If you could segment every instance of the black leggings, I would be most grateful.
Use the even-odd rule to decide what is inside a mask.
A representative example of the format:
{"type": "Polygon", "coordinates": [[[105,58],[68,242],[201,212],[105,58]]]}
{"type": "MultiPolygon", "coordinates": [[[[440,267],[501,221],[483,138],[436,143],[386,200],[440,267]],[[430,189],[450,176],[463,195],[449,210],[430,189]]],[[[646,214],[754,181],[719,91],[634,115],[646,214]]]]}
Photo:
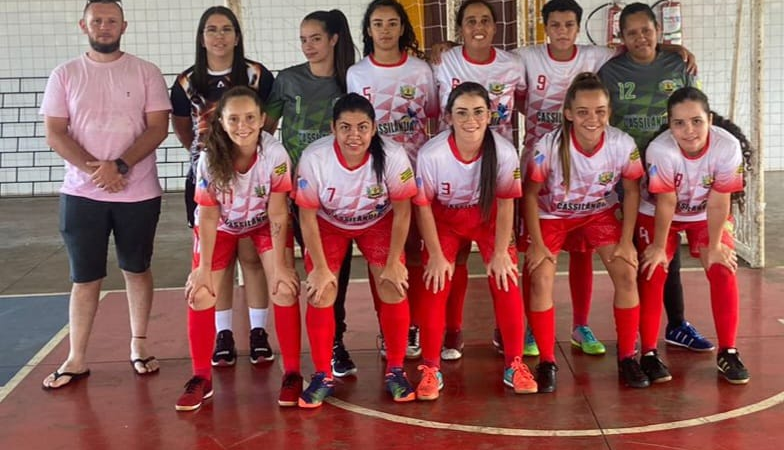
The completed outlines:
{"type": "Polygon", "coordinates": [[[668,320],[667,329],[676,328],[682,325],[685,321],[684,312],[684,299],[683,288],[680,275],[681,264],[680,247],[681,238],[678,235],[678,246],[669,265],[664,288],[664,304],[668,320]]]}

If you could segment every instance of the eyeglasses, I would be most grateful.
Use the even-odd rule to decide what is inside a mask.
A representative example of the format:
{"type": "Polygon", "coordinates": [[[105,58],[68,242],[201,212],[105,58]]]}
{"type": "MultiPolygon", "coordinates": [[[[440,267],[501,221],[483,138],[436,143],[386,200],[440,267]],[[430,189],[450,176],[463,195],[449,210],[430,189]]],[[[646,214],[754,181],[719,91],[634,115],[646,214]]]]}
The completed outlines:
{"type": "Polygon", "coordinates": [[[455,122],[463,123],[468,121],[472,118],[478,122],[485,120],[487,118],[488,110],[483,108],[479,108],[472,111],[461,109],[452,113],[452,117],[455,122]]]}
{"type": "Polygon", "coordinates": [[[235,28],[230,26],[226,26],[221,28],[211,26],[204,29],[204,34],[209,37],[214,38],[220,36],[227,35],[231,35],[236,32],[235,28]]]}

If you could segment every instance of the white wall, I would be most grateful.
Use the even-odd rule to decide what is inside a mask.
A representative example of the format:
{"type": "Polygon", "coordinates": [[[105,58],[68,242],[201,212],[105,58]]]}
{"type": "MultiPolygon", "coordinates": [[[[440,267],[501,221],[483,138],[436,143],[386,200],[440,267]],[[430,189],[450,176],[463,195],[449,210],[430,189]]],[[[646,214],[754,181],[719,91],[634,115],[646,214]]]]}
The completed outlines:
{"type": "MultiPolygon", "coordinates": [[[[84,2],[53,0],[1,0],[0,12],[0,98],[0,197],[12,195],[49,195],[57,192],[62,175],[62,162],[45,144],[37,110],[46,78],[53,67],[85,51],[87,44],[77,25],[84,2]]],[[[173,76],[193,63],[195,28],[203,10],[221,1],[187,0],[164,2],[153,0],[127,0],[124,5],[129,28],[122,41],[125,50],[156,63],[166,75],[170,85],[173,76]]],[[[303,61],[298,45],[298,26],[302,17],[312,10],[339,8],[348,16],[355,39],[360,38],[359,25],[367,0],[308,1],[304,0],[244,0],[243,17],[247,56],[261,61],[274,71],[303,61]]],[[[697,55],[704,87],[717,111],[726,113],[729,97],[736,3],[707,0],[686,0],[684,4],[685,45],[697,55]]],[[[765,153],[765,169],[784,170],[784,57],[784,0],[767,0],[765,11],[765,153]]],[[[171,135],[158,151],[159,169],[163,186],[168,190],[181,189],[187,155],[171,135]]],[[[747,130],[751,108],[748,98],[750,31],[746,25],[745,36],[740,42],[744,57],[741,90],[744,95],[736,119],[747,130]]],[[[604,16],[603,12],[582,28],[590,28],[595,35],[603,36],[604,16]]],[[[584,17],[605,0],[586,0],[581,2],[586,11],[584,17]]]]}

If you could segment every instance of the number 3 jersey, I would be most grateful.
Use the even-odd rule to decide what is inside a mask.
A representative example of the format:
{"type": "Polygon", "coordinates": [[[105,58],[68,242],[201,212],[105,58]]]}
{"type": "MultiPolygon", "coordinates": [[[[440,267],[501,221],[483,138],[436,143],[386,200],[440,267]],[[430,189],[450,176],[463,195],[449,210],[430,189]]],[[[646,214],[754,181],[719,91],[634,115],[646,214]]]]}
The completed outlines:
{"type": "MultiPolygon", "coordinates": [[[[220,222],[217,230],[233,234],[242,234],[264,225],[268,222],[267,208],[271,193],[284,193],[292,191],[292,182],[290,170],[290,160],[284,146],[268,133],[262,131],[260,145],[257,150],[256,159],[245,173],[235,172],[231,190],[225,191],[217,190],[212,178],[207,155],[203,152],[197,163],[195,201],[199,206],[220,206],[220,222]]],[[[195,223],[198,223],[199,208],[197,206],[195,223]]]]}
{"type": "Polygon", "coordinates": [[[655,217],[655,198],[644,194],[677,193],[677,200],[674,221],[690,222],[707,220],[706,210],[708,199],[712,190],[722,193],[731,193],[743,190],[743,180],[744,164],[739,141],[731,134],[722,128],[711,126],[707,145],[698,155],[688,156],[682,152],[669,129],[653,140],[646,150],[646,161],[648,168],[647,191],[643,185],[643,194],[639,213],[655,217]]]}
{"type": "Polygon", "coordinates": [[[296,202],[301,208],[318,209],[318,216],[339,228],[355,230],[367,228],[377,222],[391,211],[393,201],[407,200],[416,194],[416,187],[413,170],[403,147],[390,139],[382,138],[385,155],[385,169],[380,184],[373,168],[373,157],[368,150],[364,161],[356,168],[349,168],[334,137],[328,136],[311,144],[303,153],[298,168],[298,178],[296,194],[296,202]]]}
{"type": "Polygon", "coordinates": [[[427,140],[426,126],[428,118],[438,117],[439,106],[433,74],[428,63],[404,53],[402,59],[396,64],[386,65],[376,62],[371,54],[349,68],[347,76],[348,91],[357,93],[366,97],[373,105],[375,112],[375,118],[379,133],[390,138],[404,146],[413,165],[419,149],[427,140]]]}
{"type": "Polygon", "coordinates": [[[567,192],[559,151],[560,141],[563,137],[561,128],[547,134],[534,146],[534,153],[528,162],[526,170],[527,176],[534,182],[543,184],[538,197],[539,215],[542,219],[572,218],[589,216],[609,209],[618,203],[618,195],[613,187],[623,179],[638,180],[643,176],[643,168],[635,142],[629,135],[613,127],[607,126],[596,151],[592,154],[586,153],[573,136],[569,136],[570,146],[570,184],[567,192]]]}

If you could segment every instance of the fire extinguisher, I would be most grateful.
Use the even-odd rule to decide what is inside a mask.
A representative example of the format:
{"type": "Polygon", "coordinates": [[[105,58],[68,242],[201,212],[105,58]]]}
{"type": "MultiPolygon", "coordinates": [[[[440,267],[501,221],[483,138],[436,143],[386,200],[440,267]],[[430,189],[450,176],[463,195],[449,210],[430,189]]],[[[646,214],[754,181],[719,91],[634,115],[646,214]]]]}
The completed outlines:
{"type": "Polygon", "coordinates": [[[620,15],[625,5],[621,2],[608,2],[594,9],[588,16],[586,20],[586,33],[589,40],[592,44],[597,44],[592,37],[587,23],[590,21],[594,14],[604,8],[608,8],[607,14],[606,35],[606,44],[611,47],[620,46],[622,43],[620,33],[620,15]]]}
{"type": "Polygon", "coordinates": [[[667,44],[682,45],[682,20],[681,3],[678,1],[661,1],[654,4],[654,7],[661,4],[662,41],[662,43],[667,44]]]}

